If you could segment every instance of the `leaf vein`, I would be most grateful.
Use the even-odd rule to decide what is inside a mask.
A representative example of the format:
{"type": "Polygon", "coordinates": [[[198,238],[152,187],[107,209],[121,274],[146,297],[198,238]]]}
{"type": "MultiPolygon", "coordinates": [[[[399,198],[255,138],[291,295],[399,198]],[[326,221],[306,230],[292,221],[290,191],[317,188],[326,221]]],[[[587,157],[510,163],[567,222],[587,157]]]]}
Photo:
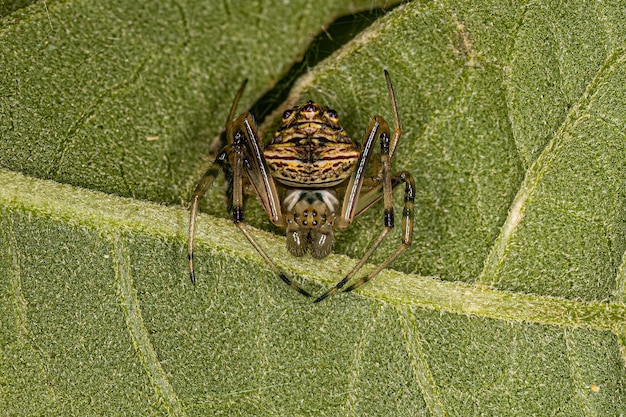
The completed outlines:
{"type": "Polygon", "coordinates": [[[121,306],[126,320],[126,324],[134,345],[155,392],[163,401],[169,413],[175,416],[187,416],[184,408],[172,386],[166,373],[161,365],[157,354],[150,340],[149,333],[145,326],[132,276],[130,256],[123,238],[118,234],[110,238],[112,242],[115,273],[119,292],[121,306]]]}

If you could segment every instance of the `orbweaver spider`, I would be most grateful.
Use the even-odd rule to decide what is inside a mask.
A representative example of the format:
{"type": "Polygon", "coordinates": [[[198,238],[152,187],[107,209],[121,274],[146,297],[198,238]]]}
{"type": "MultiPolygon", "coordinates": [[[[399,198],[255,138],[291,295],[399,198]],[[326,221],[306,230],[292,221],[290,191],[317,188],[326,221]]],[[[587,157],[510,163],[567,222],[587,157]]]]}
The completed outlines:
{"type": "Polygon", "coordinates": [[[263,148],[252,113],[246,112],[233,121],[237,105],[245,87],[246,81],[237,92],[226,123],[227,144],[218,154],[214,163],[199,181],[191,197],[188,249],[190,280],[195,283],[194,260],[194,235],[199,202],[222,168],[232,175],[229,198],[234,223],[253,246],[275,274],[297,291],[306,296],[311,295],[286,276],[253,238],[244,222],[243,200],[245,190],[251,190],[255,193],[271,222],[276,226],[285,228],[287,249],[295,256],[301,256],[308,252],[315,258],[323,258],[331,252],[334,243],[333,230],[347,228],[357,216],[382,199],[384,204],[383,229],[373,244],[345,277],[315,300],[319,302],[343,288],[364,265],[394,227],[393,189],[401,183],[405,184],[401,245],[380,264],[365,276],[343,290],[349,292],[370,280],[390,264],[411,245],[413,229],[414,179],[407,171],[390,174],[390,166],[402,132],[394,91],[389,74],[385,69],[384,73],[389,93],[395,126],[392,135],[388,124],[382,116],[372,116],[363,141],[362,149],[350,139],[339,123],[337,113],[332,109],[309,101],[284,112],[281,125],[270,143],[263,148]],[[375,165],[368,166],[377,140],[380,144],[380,152],[375,165]],[[373,176],[365,175],[368,167],[373,176]]]}

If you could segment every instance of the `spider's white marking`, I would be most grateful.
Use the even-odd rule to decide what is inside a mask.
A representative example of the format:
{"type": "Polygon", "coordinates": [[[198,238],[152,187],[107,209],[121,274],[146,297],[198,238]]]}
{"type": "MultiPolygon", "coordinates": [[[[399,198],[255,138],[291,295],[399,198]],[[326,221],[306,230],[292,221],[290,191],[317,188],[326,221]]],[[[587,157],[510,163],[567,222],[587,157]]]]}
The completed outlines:
{"type": "Polygon", "coordinates": [[[301,246],[300,236],[298,231],[296,231],[292,233],[292,237],[296,246],[301,246]]]}
{"type": "Polygon", "coordinates": [[[334,192],[328,191],[318,191],[314,193],[318,195],[322,194],[321,195],[321,198],[325,205],[326,205],[330,212],[336,212],[337,206],[339,205],[339,201],[336,196],[334,192]]]}
{"type": "Polygon", "coordinates": [[[306,190],[294,190],[285,197],[284,201],[287,212],[291,212],[295,206],[299,201],[309,199],[312,201],[316,200],[321,201],[326,205],[330,212],[335,212],[339,204],[339,201],[333,191],[325,190],[318,190],[314,191],[306,190]]]}

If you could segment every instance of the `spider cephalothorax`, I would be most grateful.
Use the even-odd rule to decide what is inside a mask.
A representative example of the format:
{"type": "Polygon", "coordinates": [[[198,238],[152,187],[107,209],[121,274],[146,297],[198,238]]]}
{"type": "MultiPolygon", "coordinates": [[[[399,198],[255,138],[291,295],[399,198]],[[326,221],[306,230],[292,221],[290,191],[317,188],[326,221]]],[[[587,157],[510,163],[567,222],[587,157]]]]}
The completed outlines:
{"type": "Polygon", "coordinates": [[[315,190],[295,189],[289,191],[284,200],[284,209],[286,213],[286,228],[287,248],[294,256],[303,256],[309,248],[313,258],[323,258],[331,252],[334,243],[333,228],[336,213],[340,208],[336,193],[332,190],[315,190]]]}
{"type": "Polygon", "coordinates": [[[413,230],[414,180],[406,170],[392,176],[390,165],[401,134],[401,130],[395,97],[389,74],[384,71],[391,100],[395,125],[392,136],[388,123],[380,116],[374,116],[369,123],[361,148],[352,141],[340,124],[336,111],[310,101],[284,112],[281,125],[270,143],[263,148],[252,114],[244,113],[232,121],[245,84],[239,90],[232,105],[226,125],[227,144],[216,157],[215,163],[202,177],[193,193],[191,202],[188,252],[191,281],[195,282],[193,249],[195,225],[199,202],[221,168],[226,165],[233,178],[230,198],[234,222],[271,268],[282,280],[304,295],[308,293],[282,273],[249,232],[243,221],[243,191],[250,188],[256,195],[273,225],[286,228],[287,249],[295,256],[301,256],[309,252],[313,258],[323,258],[331,252],[334,243],[333,230],[349,227],[355,217],[382,199],[384,204],[383,229],[377,239],[361,259],[343,279],[315,300],[320,301],[339,290],[353,278],[394,227],[393,188],[400,184],[405,184],[404,207],[402,213],[402,228],[401,245],[384,261],[364,277],[358,280],[343,291],[350,291],[368,281],[391,263],[411,245],[413,230]],[[381,147],[374,176],[364,176],[377,141],[381,147]]]}

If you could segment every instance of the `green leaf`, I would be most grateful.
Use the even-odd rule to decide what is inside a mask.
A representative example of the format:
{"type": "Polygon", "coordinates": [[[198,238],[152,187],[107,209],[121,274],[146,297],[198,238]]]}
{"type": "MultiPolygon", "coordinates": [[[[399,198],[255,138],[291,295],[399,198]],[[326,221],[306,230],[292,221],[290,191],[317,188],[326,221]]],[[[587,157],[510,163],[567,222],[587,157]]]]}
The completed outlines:
{"type": "MultiPolygon", "coordinates": [[[[345,6],[315,2],[134,4],[67,1],[35,3],[4,18],[0,36],[0,214],[0,407],[7,415],[507,415],[612,416],[626,413],[626,309],[624,292],[626,243],[625,142],[626,11],[618,2],[480,2],[405,3],[376,21],[364,32],[302,77],[280,109],[310,98],[334,107],[352,138],[360,140],[372,114],[392,120],[382,69],[389,69],[396,89],[404,132],[392,169],[410,171],[416,178],[414,245],[388,270],[352,294],[338,294],[317,305],[300,296],[276,278],[227,218],[219,184],[208,194],[205,209],[222,217],[199,216],[196,287],[188,282],[186,258],[187,212],[181,205],[210,161],[210,143],[219,135],[237,85],[249,78],[240,111],[267,92],[306,49],[311,37],[338,16],[371,6],[369,1],[345,6]]],[[[322,261],[288,256],[283,237],[259,229],[252,232],[286,273],[316,294],[338,281],[382,230],[382,210],[375,205],[338,237],[336,253],[322,261]]],[[[371,261],[380,262],[398,246],[400,236],[394,231],[371,261]]],[[[272,230],[257,203],[245,213],[253,225],[272,230]]],[[[271,136],[271,120],[261,130],[271,136]]]]}

